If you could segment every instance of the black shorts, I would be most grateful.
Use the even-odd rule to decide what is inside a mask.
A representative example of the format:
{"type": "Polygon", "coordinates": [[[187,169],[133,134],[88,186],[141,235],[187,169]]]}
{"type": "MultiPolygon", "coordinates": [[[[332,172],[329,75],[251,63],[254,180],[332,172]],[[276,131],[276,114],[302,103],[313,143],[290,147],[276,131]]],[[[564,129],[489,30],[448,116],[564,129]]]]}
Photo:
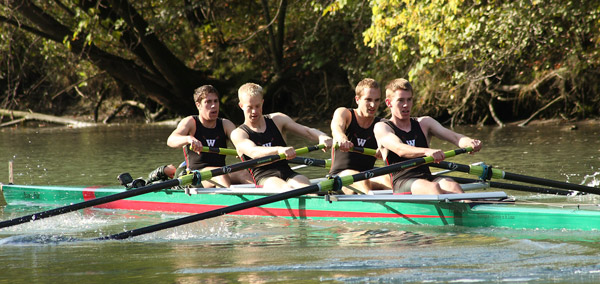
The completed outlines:
{"type": "Polygon", "coordinates": [[[436,182],[443,180],[443,178],[441,177],[430,175],[421,175],[423,176],[413,177],[409,177],[401,179],[395,180],[394,179],[393,186],[393,192],[399,194],[410,194],[412,185],[415,181],[421,179],[425,179],[429,181],[436,182]]]}
{"type": "Polygon", "coordinates": [[[261,173],[260,177],[257,177],[255,181],[257,185],[264,185],[264,183],[267,178],[273,177],[277,177],[287,182],[290,179],[300,174],[294,171],[289,168],[286,168],[277,170],[273,169],[269,169],[268,171],[261,173]]]}

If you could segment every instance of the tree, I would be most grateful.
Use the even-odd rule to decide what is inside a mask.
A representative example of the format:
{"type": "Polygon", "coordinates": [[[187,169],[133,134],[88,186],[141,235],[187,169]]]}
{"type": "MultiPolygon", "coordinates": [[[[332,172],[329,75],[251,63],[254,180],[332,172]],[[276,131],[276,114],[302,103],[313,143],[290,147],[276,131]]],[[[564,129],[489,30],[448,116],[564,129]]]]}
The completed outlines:
{"type": "Polygon", "coordinates": [[[539,108],[554,104],[547,113],[550,118],[558,112],[565,117],[583,118],[600,105],[597,94],[600,89],[596,79],[599,75],[600,55],[597,48],[600,41],[600,6],[594,1],[460,1],[456,0],[438,1],[371,1],[372,11],[372,25],[364,34],[365,45],[390,51],[394,61],[408,69],[408,77],[416,85],[420,95],[419,103],[432,115],[441,116],[448,112],[453,121],[484,122],[492,115],[498,124],[502,124],[501,118],[525,117],[539,108]],[[503,112],[496,111],[494,105],[503,105],[503,112]]]}

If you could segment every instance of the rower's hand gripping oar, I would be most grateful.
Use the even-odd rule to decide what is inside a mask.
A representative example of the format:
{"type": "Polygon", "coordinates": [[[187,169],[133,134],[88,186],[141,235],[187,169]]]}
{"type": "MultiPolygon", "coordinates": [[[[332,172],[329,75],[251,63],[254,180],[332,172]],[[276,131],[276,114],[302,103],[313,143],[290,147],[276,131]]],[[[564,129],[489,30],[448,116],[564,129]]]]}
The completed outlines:
{"type": "MultiPolygon", "coordinates": [[[[37,213],[0,222],[0,228],[3,228],[45,218],[62,214],[122,199],[124,199],[151,192],[177,186],[198,185],[201,181],[209,179],[213,177],[257,166],[279,160],[285,159],[285,154],[273,155],[250,160],[210,170],[200,171],[196,171],[178,178],[137,188],[123,192],[86,201],[53,209],[37,213]]],[[[298,154],[304,154],[316,150],[325,148],[325,144],[321,144],[312,146],[300,148],[294,151],[298,154]]]]}
{"type": "MultiPolygon", "coordinates": [[[[238,204],[217,209],[149,226],[120,233],[95,239],[96,240],[125,239],[174,227],[227,214],[234,212],[275,202],[307,194],[318,192],[328,192],[334,190],[338,190],[343,186],[349,185],[355,182],[413,167],[428,163],[434,162],[433,157],[424,157],[407,160],[402,162],[358,173],[353,175],[349,175],[327,180],[301,188],[288,191],[238,204]]],[[[446,158],[452,157],[456,155],[472,151],[471,147],[444,152],[446,158]]]]}
{"type": "Polygon", "coordinates": [[[432,164],[432,166],[440,168],[452,169],[458,171],[478,176],[482,180],[489,180],[493,178],[498,178],[515,181],[552,187],[578,191],[595,194],[600,194],[600,188],[591,187],[587,186],[569,183],[557,181],[541,178],[506,172],[486,165],[466,165],[442,161],[437,164],[432,164]]]}

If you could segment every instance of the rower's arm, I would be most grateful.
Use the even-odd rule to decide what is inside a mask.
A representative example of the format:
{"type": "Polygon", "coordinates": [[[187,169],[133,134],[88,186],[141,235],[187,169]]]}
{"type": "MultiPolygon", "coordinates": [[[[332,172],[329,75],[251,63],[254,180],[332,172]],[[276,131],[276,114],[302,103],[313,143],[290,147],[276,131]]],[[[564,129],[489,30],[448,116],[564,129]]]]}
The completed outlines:
{"type": "Polygon", "coordinates": [[[167,140],[167,145],[173,148],[179,148],[186,145],[192,145],[193,150],[197,152],[201,151],[203,145],[200,141],[193,136],[195,132],[195,122],[192,116],[188,116],[180,121],[177,127],[170,135],[167,140]]]}
{"type": "Polygon", "coordinates": [[[344,151],[348,151],[354,146],[345,133],[351,121],[351,115],[350,110],[344,107],[340,107],[335,111],[330,125],[333,141],[333,143],[339,145],[340,150],[344,151]]]}
{"type": "Polygon", "coordinates": [[[275,123],[279,128],[279,129],[283,130],[282,134],[289,131],[296,135],[300,137],[307,137],[313,141],[317,141],[321,144],[325,144],[326,148],[332,148],[332,138],[323,132],[317,129],[308,127],[300,124],[294,121],[288,116],[282,113],[272,113],[272,118],[275,123]]]}
{"type": "Polygon", "coordinates": [[[473,139],[462,134],[453,131],[443,126],[437,121],[430,117],[426,116],[419,118],[419,122],[422,127],[429,136],[434,136],[454,144],[455,145],[462,148],[471,147],[474,149],[474,153],[480,150],[482,145],[481,140],[473,139]]]}
{"type": "Polygon", "coordinates": [[[406,144],[396,135],[391,127],[382,122],[377,122],[374,128],[374,134],[379,145],[384,151],[384,158],[387,158],[387,151],[391,151],[397,154],[398,156],[406,158],[416,158],[426,156],[433,156],[437,163],[443,159],[443,153],[440,149],[435,149],[411,146],[406,144]]]}
{"type": "Polygon", "coordinates": [[[295,157],[295,152],[293,147],[282,147],[278,146],[270,147],[259,146],[255,144],[251,139],[250,141],[248,134],[240,128],[237,128],[231,132],[231,139],[239,155],[245,155],[254,159],[266,156],[273,155],[285,154],[287,159],[291,159],[295,157]]]}

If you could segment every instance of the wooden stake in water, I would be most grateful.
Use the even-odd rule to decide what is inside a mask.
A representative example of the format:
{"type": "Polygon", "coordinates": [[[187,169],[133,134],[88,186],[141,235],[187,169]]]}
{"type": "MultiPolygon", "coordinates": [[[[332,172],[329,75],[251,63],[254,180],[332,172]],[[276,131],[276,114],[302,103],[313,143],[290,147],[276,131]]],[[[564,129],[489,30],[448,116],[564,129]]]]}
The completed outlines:
{"type": "Polygon", "coordinates": [[[9,184],[14,184],[13,166],[13,161],[9,161],[8,169],[9,173],[9,184]]]}

